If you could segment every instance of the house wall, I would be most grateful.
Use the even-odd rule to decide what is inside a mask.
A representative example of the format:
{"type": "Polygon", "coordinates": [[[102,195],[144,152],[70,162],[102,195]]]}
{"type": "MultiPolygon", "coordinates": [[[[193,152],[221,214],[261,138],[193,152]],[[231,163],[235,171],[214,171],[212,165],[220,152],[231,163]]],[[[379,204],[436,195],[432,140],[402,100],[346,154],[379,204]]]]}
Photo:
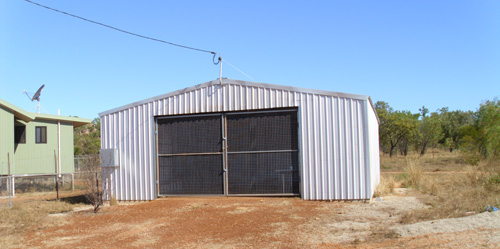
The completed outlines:
{"type": "MultiPolygon", "coordinates": [[[[26,124],[26,144],[18,144],[18,145],[15,151],[15,162],[13,174],[47,174],[56,173],[56,163],[54,151],[58,156],[58,138],[57,121],[51,121],[40,119],[36,119],[26,124]],[[35,143],[35,126],[47,126],[47,144],[39,144],[35,143]]],[[[73,153],[74,149],[73,142],[73,124],[68,122],[61,122],[60,130],[61,134],[61,173],[74,173],[74,161],[73,153]]]]}
{"type": "Polygon", "coordinates": [[[125,108],[101,115],[101,145],[103,149],[117,149],[119,153],[120,167],[103,169],[103,179],[108,199],[112,196],[120,200],[151,200],[156,198],[156,174],[155,127],[154,116],[267,109],[273,108],[299,107],[301,195],[303,199],[316,200],[370,199],[373,193],[375,177],[369,173],[375,173],[378,166],[378,148],[369,145],[378,143],[378,134],[373,134],[373,128],[367,128],[373,109],[368,107],[370,100],[365,96],[342,94],[333,96],[320,92],[304,92],[292,90],[274,89],[265,85],[257,86],[230,83],[221,85],[207,83],[205,87],[195,87],[186,89],[173,95],[133,104],[125,108]]]}
{"type": "Polygon", "coordinates": [[[10,161],[13,165],[14,157],[14,116],[13,112],[4,108],[0,105],[0,175],[4,175],[8,174],[8,153],[10,156],[10,161]]]}

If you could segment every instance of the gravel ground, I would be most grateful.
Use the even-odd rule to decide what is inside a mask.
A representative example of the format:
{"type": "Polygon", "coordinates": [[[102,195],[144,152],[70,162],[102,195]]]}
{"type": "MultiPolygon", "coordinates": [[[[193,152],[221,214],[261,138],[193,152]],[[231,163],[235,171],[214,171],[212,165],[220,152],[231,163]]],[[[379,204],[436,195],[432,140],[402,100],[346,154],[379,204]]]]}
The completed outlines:
{"type": "Polygon", "coordinates": [[[378,200],[374,199],[368,203],[344,203],[337,209],[321,213],[317,216],[317,220],[304,224],[304,230],[315,231],[306,235],[307,240],[311,241],[317,244],[326,244],[331,245],[338,244],[347,245],[351,243],[360,242],[364,242],[370,239],[374,236],[382,237],[389,236],[392,232],[391,227],[400,226],[401,215],[408,211],[425,208],[425,205],[420,202],[416,197],[410,196],[387,196],[378,200]]]}
{"type": "MultiPolygon", "coordinates": [[[[465,217],[444,219],[422,222],[395,227],[394,231],[403,237],[412,237],[424,235],[444,233],[450,233],[467,231],[469,230],[476,231],[488,229],[500,229],[500,211],[495,211],[493,212],[486,212],[475,215],[465,217]]],[[[500,243],[500,237],[496,237],[493,243],[500,243]]]]}

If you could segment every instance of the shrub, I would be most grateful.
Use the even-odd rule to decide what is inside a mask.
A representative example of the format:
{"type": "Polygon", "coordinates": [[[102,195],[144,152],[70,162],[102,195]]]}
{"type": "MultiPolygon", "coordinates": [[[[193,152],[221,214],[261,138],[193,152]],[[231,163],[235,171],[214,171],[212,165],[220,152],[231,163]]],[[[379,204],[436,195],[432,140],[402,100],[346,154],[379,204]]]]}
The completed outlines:
{"type": "Polygon", "coordinates": [[[403,169],[405,173],[406,173],[408,177],[404,179],[402,185],[408,187],[412,187],[418,189],[420,188],[421,179],[422,177],[423,169],[418,159],[408,159],[406,163],[406,165],[403,169]]]}
{"type": "Polygon", "coordinates": [[[85,196],[86,198],[94,208],[94,213],[97,213],[99,209],[103,206],[104,202],[103,201],[103,193],[100,182],[100,161],[98,155],[92,156],[86,158],[83,163],[83,168],[82,175],[85,188],[85,196]]]}
{"type": "Polygon", "coordinates": [[[374,197],[378,197],[390,194],[392,194],[394,190],[395,186],[395,181],[394,177],[391,176],[387,177],[382,176],[381,179],[381,180],[374,193],[374,197]]]}

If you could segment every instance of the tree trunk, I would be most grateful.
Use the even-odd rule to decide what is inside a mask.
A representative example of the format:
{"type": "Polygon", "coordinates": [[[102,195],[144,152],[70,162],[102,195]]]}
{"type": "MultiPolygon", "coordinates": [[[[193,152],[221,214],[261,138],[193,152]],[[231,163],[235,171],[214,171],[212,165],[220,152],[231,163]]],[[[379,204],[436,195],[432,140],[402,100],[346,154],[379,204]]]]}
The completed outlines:
{"type": "Polygon", "coordinates": [[[394,143],[391,141],[390,150],[390,157],[392,157],[394,148],[396,147],[396,144],[392,144],[394,143]]]}
{"type": "Polygon", "coordinates": [[[426,147],[427,143],[423,143],[421,147],[420,155],[424,155],[426,151],[426,147]]]}

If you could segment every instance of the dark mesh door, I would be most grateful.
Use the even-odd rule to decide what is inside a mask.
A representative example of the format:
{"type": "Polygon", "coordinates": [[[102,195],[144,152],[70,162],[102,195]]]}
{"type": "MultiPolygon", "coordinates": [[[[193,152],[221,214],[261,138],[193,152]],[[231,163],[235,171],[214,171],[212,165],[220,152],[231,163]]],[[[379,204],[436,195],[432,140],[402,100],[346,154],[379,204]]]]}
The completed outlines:
{"type": "Polygon", "coordinates": [[[297,152],[283,152],[279,153],[266,153],[244,154],[231,154],[228,156],[229,166],[228,172],[229,188],[229,194],[294,194],[299,193],[299,180],[297,168],[297,152]]]}
{"type": "Polygon", "coordinates": [[[228,194],[238,195],[243,194],[299,194],[298,155],[298,134],[297,111],[293,111],[238,114],[227,114],[228,164],[228,194]]]}
{"type": "Polygon", "coordinates": [[[221,115],[214,116],[181,117],[173,118],[157,118],[158,135],[159,177],[159,195],[221,195],[224,193],[222,163],[223,158],[221,141],[222,143],[221,115]]]}
{"type": "Polygon", "coordinates": [[[189,117],[167,118],[158,118],[158,138],[159,154],[171,154],[194,153],[221,152],[221,115],[215,116],[203,116],[189,117]]]}
{"type": "Polygon", "coordinates": [[[160,195],[219,195],[223,194],[222,163],[222,155],[195,155],[193,156],[177,156],[161,157],[159,158],[160,170],[160,195]]]}

